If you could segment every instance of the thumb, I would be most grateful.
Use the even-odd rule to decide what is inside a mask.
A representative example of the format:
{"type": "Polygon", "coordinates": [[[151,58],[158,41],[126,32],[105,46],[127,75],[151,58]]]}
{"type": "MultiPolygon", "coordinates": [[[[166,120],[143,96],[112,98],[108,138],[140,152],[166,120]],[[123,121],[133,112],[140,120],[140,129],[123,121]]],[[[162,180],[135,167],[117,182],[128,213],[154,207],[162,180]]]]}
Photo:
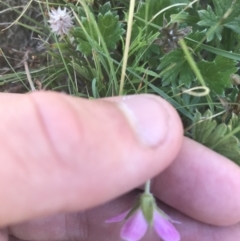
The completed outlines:
{"type": "Polygon", "coordinates": [[[0,226],[6,225],[36,217],[55,213],[82,210],[103,203],[132,189],[160,172],[168,166],[175,157],[180,148],[182,140],[182,127],[181,122],[175,110],[165,101],[158,97],[150,95],[139,95],[123,97],[118,97],[95,100],[89,100],[72,97],[62,94],[47,92],[39,92],[25,95],[14,95],[4,94],[0,95],[0,114],[1,118],[0,133],[1,138],[0,143],[0,226]]]}

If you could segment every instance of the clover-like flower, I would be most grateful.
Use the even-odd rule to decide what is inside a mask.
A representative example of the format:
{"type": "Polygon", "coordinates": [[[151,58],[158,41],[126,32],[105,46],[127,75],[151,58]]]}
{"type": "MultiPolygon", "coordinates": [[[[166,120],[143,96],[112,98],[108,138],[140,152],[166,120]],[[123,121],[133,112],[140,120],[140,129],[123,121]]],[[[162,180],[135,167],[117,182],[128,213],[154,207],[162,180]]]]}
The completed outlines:
{"type": "Polygon", "coordinates": [[[61,36],[68,34],[69,30],[72,28],[73,24],[73,18],[70,12],[65,8],[62,10],[59,6],[58,9],[52,9],[49,13],[50,20],[48,21],[50,24],[51,31],[58,35],[62,35],[61,36]]]}
{"type": "Polygon", "coordinates": [[[130,210],[110,219],[106,220],[106,223],[120,222],[121,221],[126,220],[126,221],[121,230],[121,235],[120,233],[122,239],[128,241],[139,241],[143,237],[147,230],[148,226],[152,226],[160,238],[165,241],[180,241],[180,236],[178,232],[172,224],[172,219],[156,206],[154,197],[150,194],[142,194],[135,206],[130,210]]]}

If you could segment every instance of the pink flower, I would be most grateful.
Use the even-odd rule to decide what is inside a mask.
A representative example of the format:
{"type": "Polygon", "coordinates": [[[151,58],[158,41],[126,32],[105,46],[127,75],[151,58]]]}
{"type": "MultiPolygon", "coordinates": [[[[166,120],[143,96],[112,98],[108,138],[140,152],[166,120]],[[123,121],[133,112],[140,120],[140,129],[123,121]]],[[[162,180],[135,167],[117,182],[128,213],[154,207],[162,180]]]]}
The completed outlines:
{"type": "Polygon", "coordinates": [[[69,13],[65,7],[63,10],[59,7],[57,8],[59,9],[52,9],[49,13],[50,20],[48,21],[50,24],[51,29],[55,34],[63,36],[64,34],[68,34],[68,33],[70,29],[73,25],[72,16],[70,12],[69,13]]]}
{"type": "Polygon", "coordinates": [[[180,235],[171,222],[172,220],[161,210],[156,206],[155,201],[152,195],[148,194],[143,194],[138,205],[134,208],[119,215],[110,219],[106,220],[106,223],[120,222],[121,221],[126,220],[126,221],[121,230],[121,235],[120,233],[122,239],[128,241],[138,241],[143,237],[147,230],[149,225],[153,226],[153,227],[160,238],[161,237],[164,241],[180,241],[180,235]],[[148,195],[148,199],[147,202],[144,202],[144,198],[146,198],[146,195],[148,195]],[[153,208],[145,206],[153,203],[153,208]],[[151,195],[151,200],[149,199],[149,195],[151,195]]]}

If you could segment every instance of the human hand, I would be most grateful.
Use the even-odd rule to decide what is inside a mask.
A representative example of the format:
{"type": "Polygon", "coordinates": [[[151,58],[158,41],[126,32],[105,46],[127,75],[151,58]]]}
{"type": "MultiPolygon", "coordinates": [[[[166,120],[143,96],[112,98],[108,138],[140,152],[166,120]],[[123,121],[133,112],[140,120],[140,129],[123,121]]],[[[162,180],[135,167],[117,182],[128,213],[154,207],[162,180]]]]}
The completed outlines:
{"type": "MultiPolygon", "coordinates": [[[[28,95],[0,95],[1,136],[0,153],[0,223],[1,228],[0,241],[13,240],[79,240],[96,241],[121,240],[119,234],[121,224],[104,224],[105,220],[131,207],[139,191],[135,190],[121,196],[125,193],[142,184],[148,179],[156,175],[152,188],[154,195],[172,208],[160,202],[160,206],[174,219],[182,223],[175,225],[184,241],[212,241],[216,240],[237,241],[240,237],[240,198],[240,174],[239,167],[232,162],[195,142],[182,137],[182,129],[180,120],[173,108],[159,97],[147,96],[120,97],[109,99],[89,101],[54,93],[39,92],[28,95]],[[106,204],[103,203],[120,196],[121,197],[106,204]],[[228,227],[218,227],[212,225],[232,225],[228,227]]],[[[143,240],[160,240],[151,231],[143,240]]]]}

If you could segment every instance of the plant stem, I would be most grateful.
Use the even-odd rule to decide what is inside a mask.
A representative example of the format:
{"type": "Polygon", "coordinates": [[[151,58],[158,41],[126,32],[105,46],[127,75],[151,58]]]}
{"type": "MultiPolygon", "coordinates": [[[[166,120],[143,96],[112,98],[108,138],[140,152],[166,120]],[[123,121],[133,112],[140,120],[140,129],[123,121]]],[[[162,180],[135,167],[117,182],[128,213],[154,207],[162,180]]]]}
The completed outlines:
{"type": "Polygon", "coordinates": [[[122,95],[123,93],[124,84],[126,72],[128,56],[128,52],[129,52],[131,36],[133,20],[134,14],[135,0],[131,0],[130,5],[129,11],[129,15],[127,25],[128,25],[127,30],[125,46],[124,54],[123,59],[122,69],[120,83],[119,91],[119,95],[122,95]]]}
{"type": "Polygon", "coordinates": [[[149,179],[145,184],[145,191],[144,189],[145,194],[150,194],[151,192],[150,193],[151,184],[151,180],[149,179]]]}
{"type": "Polygon", "coordinates": [[[31,77],[29,69],[27,59],[28,61],[28,50],[25,54],[23,62],[25,70],[29,84],[31,88],[31,91],[36,91],[34,84],[31,77]]]}

